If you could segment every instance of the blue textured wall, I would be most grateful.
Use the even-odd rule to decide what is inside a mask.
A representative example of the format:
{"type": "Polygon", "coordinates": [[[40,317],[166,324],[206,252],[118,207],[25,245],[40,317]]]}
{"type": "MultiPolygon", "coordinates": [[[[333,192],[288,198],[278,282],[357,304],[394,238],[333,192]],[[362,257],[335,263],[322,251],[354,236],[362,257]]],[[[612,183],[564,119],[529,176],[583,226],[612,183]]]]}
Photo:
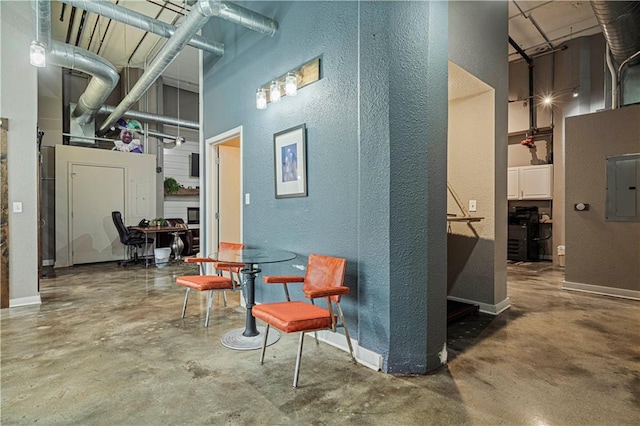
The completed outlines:
{"type": "MultiPolygon", "coordinates": [[[[226,43],[226,55],[220,59],[206,58],[204,86],[204,123],[205,139],[243,124],[244,192],[251,193],[251,205],[244,207],[244,242],[249,245],[285,248],[301,255],[294,262],[263,267],[264,273],[297,273],[292,264],[306,263],[305,256],[312,252],[346,257],[348,261],[347,283],[352,290],[343,303],[351,332],[360,345],[384,355],[384,371],[411,374],[421,373],[441,366],[436,353],[442,349],[446,332],[446,213],[447,5],[441,2],[254,2],[243,5],[277,19],[281,27],[274,38],[259,36],[212,20],[203,32],[226,43]],[[272,134],[302,123],[307,124],[308,198],[274,199],[272,134]],[[322,58],[322,80],[302,89],[296,98],[286,98],[262,112],[255,108],[255,89],[318,55],[322,58]]],[[[281,300],[281,289],[257,287],[257,299],[261,301],[281,300]]]]}

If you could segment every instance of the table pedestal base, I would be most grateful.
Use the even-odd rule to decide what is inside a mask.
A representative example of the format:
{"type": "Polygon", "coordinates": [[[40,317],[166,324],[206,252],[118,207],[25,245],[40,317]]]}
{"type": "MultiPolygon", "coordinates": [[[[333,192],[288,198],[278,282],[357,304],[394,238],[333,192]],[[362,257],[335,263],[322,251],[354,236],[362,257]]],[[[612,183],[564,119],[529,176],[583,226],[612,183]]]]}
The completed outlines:
{"type": "MultiPolygon", "coordinates": [[[[261,349],[266,328],[261,326],[257,327],[259,334],[252,337],[247,337],[243,335],[245,329],[244,327],[232,330],[223,335],[221,341],[222,345],[228,348],[236,350],[252,350],[261,349]]],[[[268,335],[267,346],[274,344],[280,339],[280,333],[272,328],[271,328],[268,335]]]]}

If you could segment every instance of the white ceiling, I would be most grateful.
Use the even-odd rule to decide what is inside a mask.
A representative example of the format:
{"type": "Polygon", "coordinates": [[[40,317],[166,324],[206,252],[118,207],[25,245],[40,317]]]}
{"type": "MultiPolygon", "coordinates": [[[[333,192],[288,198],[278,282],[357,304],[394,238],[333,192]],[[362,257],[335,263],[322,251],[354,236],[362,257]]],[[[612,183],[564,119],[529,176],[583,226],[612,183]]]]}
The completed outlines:
{"type": "MultiPolygon", "coordinates": [[[[570,39],[595,34],[601,32],[591,7],[589,1],[519,1],[510,0],[509,5],[509,36],[531,57],[551,49],[548,40],[553,48],[557,48],[570,39]]],[[[521,58],[513,47],[509,45],[509,61],[521,58]]]]}
{"type": "MultiPolygon", "coordinates": [[[[73,44],[96,53],[108,60],[119,70],[127,66],[135,68],[144,68],[153,58],[166,41],[164,38],[108,19],[87,12],[82,30],[78,36],[83,11],[77,8],[67,41],[72,7],[67,5],[60,21],[63,4],[53,0],[51,9],[52,19],[52,37],[56,40],[73,44]]],[[[517,1],[509,0],[509,35],[531,57],[551,49],[550,44],[555,48],[572,38],[599,33],[600,30],[588,1],[517,1]],[[545,40],[544,35],[550,42],[545,40]]],[[[190,8],[180,0],[109,0],[118,5],[174,25],[179,25],[190,8]]],[[[174,79],[198,84],[198,50],[188,46],[164,74],[174,79]]],[[[521,59],[513,47],[509,45],[509,61],[521,59]]]]}

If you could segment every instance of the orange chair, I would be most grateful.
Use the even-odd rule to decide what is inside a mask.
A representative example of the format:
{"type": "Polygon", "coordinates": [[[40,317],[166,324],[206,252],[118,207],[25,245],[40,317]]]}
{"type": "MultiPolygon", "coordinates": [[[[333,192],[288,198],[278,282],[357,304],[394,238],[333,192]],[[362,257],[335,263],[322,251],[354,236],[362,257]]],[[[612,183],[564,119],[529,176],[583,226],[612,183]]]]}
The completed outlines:
{"type": "Polygon", "coordinates": [[[304,334],[311,331],[328,330],[335,332],[337,327],[337,317],[332,308],[335,302],[340,319],[341,324],[344,329],[351,360],[355,363],[352,346],[340,302],[341,296],[349,293],[349,288],[343,285],[346,268],[346,259],[310,254],[305,277],[293,276],[264,276],[265,283],[280,283],[284,285],[288,301],[276,303],[268,303],[257,305],[252,308],[252,313],[254,317],[265,322],[267,326],[265,332],[261,354],[260,363],[263,364],[269,330],[271,325],[285,333],[300,332],[299,342],[294,374],[293,387],[297,388],[303,344],[304,334]],[[286,283],[302,282],[304,295],[310,299],[312,303],[289,301],[286,283]],[[327,309],[312,304],[315,298],[326,298],[327,309]]]}
{"type": "MultiPolygon", "coordinates": [[[[241,290],[240,269],[243,267],[236,264],[231,264],[215,261],[209,258],[197,257],[184,258],[184,263],[195,263],[199,265],[199,269],[200,275],[205,275],[204,263],[213,263],[213,266],[216,271],[217,275],[222,276],[222,272],[229,271],[229,278],[233,279],[233,273],[235,273],[237,278],[236,284],[241,290]]],[[[244,248],[244,244],[239,243],[219,242],[218,251],[231,250],[236,250],[244,248]]],[[[222,291],[223,301],[224,308],[227,306],[227,302],[226,291],[222,291]]],[[[183,309],[183,318],[186,307],[186,299],[183,309]]]]}

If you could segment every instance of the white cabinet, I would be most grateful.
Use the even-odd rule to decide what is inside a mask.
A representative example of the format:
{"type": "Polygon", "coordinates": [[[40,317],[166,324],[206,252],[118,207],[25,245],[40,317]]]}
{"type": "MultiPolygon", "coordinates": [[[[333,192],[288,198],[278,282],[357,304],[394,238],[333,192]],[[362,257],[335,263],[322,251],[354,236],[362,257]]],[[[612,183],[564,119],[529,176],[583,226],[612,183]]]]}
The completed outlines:
{"type": "Polygon", "coordinates": [[[508,168],[507,181],[507,196],[509,200],[541,200],[553,198],[553,165],[546,164],[532,166],[514,167],[508,168]]]}

